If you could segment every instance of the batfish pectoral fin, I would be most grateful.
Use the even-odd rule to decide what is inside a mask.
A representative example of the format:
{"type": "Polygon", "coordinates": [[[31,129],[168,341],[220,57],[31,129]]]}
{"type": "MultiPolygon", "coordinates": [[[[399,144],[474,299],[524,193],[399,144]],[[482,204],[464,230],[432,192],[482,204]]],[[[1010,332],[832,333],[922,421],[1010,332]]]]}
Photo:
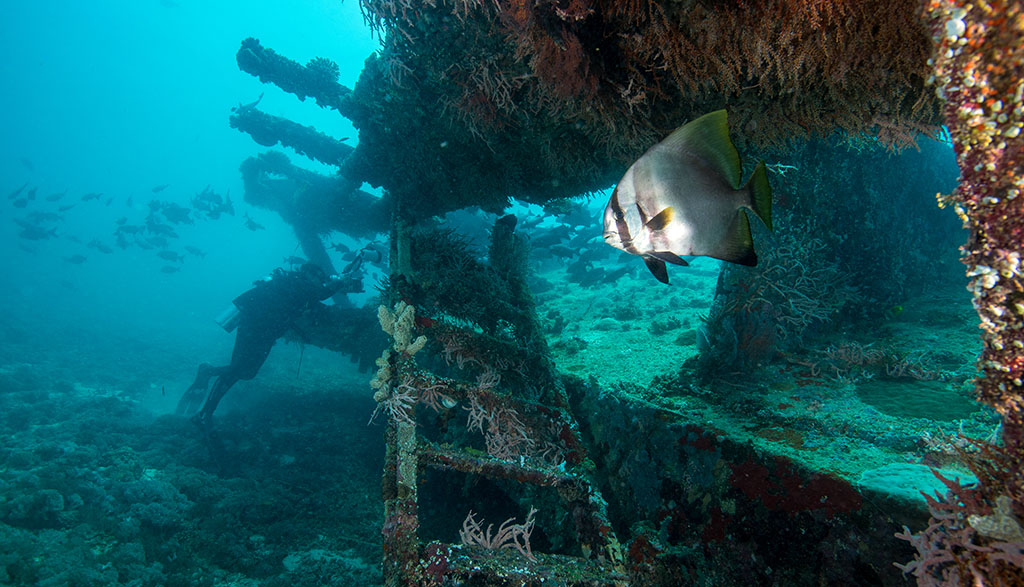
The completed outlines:
{"type": "Polygon", "coordinates": [[[667,284],[669,283],[666,263],[659,259],[649,256],[644,256],[643,258],[647,267],[654,276],[661,282],[667,284]]]}
{"type": "Polygon", "coordinates": [[[674,219],[674,207],[669,206],[645,223],[645,226],[652,231],[657,231],[662,230],[674,219]]]}
{"type": "Polygon", "coordinates": [[[687,262],[676,254],[669,251],[656,251],[654,252],[648,253],[649,256],[671,264],[683,266],[688,266],[687,262]]]}
{"type": "Polygon", "coordinates": [[[753,241],[749,221],[746,215],[738,209],[735,217],[726,236],[716,249],[707,255],[721,260],[748,266],[756,266],[757,258],[753,245],[753,241]]]}

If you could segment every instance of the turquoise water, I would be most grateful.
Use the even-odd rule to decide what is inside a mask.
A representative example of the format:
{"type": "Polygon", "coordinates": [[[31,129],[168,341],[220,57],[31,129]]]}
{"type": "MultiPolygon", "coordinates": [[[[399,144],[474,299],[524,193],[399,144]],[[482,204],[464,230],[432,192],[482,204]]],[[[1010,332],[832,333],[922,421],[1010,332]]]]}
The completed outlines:
{"type": "MultiPolygon", "coordinates": [[[[239,163],[264,149],[226,124],[231,108],[267,92],[261,104],[268,112],[318,126],[339,138],[358,136],[345,119],[271,89],[238,70],[234,55],[242,39],[255,35],[298,60],[328,54],[340,64],[340,81],[352,85],[377,43],[364,28],[357,3],[306,2],[283,9],[277,2],[22,3],[6,7],[0,35],[0,124],[0,183],[3,187],[0,335],[0,585],[122,585],[308,583],[313,576],[333,576],[340,586],[380,582],[379,477],[383,453],[379,429],[365,426],[374,407],[363,375],[339,356],[306,348],[298,378],[300,347],[280,343],[258,379],[234,390],[222,407],[225,459],[216,459],[187,419],[167,419],[201,361],[220,362],[230,355],[232,339],[211,321],[234,297],[296,253],[295,235],[276,215],[244,203],[239,163]],[[192,199],[206,188],[234,202],[235,214],[214,219],[194,211],[189,222],[170,224],[177,235],[150,244],[132,234],[129,246],[118,247],[118,226],[144,225],[155,200],[193,209],[192,199]],[[45,239],[22,238],[18,219],[44,227],[45,239]],[[246,229],[246,214],[266,230],[246,229]],[[158,257],[162,248],[185,259],[158,257]],[[14,205],[34,189],[36,199],[14,205]],[[6,197],[26,182],[19,198],[6,197]]],[[[306,168],[322,172],[325,166],[307,161],[306,168]]]]}

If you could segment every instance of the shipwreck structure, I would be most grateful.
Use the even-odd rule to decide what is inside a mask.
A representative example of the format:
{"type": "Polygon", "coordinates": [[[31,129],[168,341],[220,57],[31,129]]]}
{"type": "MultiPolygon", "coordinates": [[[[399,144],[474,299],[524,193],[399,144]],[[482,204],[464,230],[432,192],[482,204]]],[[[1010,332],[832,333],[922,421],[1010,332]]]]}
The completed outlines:
{"type": "MultiPolygon", "coordinates": [[[[322,57],[301,65],[248,38],[236,54],[241,70],[350,119],[360,133],[355,147],[248,105],[234,110],[230,123],[266,147],[281,145],[339,170],[333,178],[307,172],[274,150],[242,163],[247,201],[277,211],[293,226],[309,259],[331,265],[318,236],[334,229],[358,236],[389,232],[392,269],[378,320],[392,342],[377,362],[374,392],[389,423],[385,491],[385,574],[390,584],[435,584],[483,576],[491,585],[554,578],[564,584],[684,584],[703,575],[723,585],[741,581],[788,584],[900,584],[910,572],[923,582],[1020,579],[1024,495],[1024,279],[1020,258],[1024,232],[1024,101],[1024,3],[1019,1],[873,0],[846,3],[768,0],[725,2],[597,1],[362,0],[364,16],[383,41],[353,89],[337,83],[337,65],[322,57]],[[794,179],[794,186],[828,179],[812,143],[824,139],[867,150],[905,150],[946,125],[961,172],[960,186],[938,204],[953,207],[971,233],[962,251],[985,341],[974,390],[1001,418],[1000,438],[963,453],[979,482],[971,487],[946,479],[947,496],[916,510],[834,474],[755,449],[706,421],[684,417],[562,374],[551,361],[525,277],[525,247],[512,216],[497,221],[486,262],[472,256],[458,237],[421,226],[421,219],[470,206],[501,213],[512,198],[543,204],[604,189],[647,147],[688,119],[724,106],[745,160],[804,162],[822,174],[794,179]],[[525,523],[508,526],[500,556],[487,552],[474,518],[467,518],[463,548],[429,537],[430,500],[444,497],[419,486],[435,470],[448,471],[450,484],[481,476],[487,492],[530,503],[511,512],[525,523]],[[544,530],[548,556],[522,548],[535,523],[544,530]],[[472,415],[465,425],[450,410],[461,403],[472,415]],[[360,190],[364,182],[384,189],[382,199],[360,190]],[[894,537],[902,524],[926,531],[894,537]]],[[[843,305],[839,288],[810,294],[798,288],[831,270],[857,275],[848,250],[822,239],[837,267],[812,267],[808,259],[769,254],[761,271],[724,274],[694,377],[716,371],[726,353],[732,368],[751,369],[787,350],[776,325],[786,323],[793,342],[809,329],[800,321],[826,304],[843,305]]],[[[841,229],[833,222],[794,188],[789,220],[806,234],[841,229]]],[[[879,282],[905,278],[906,266],[873,268],[879,282]]],[[[365,318],[347,332],[376,330],[376,317],[365,318]]],[[[352,353],[321,328],[320,343],[352,353]]],[[[900,299],[895,291],[875,306],[883,313],[900,299]]],[[[870,309],[850,319],[871,319],[870,309]]]]}

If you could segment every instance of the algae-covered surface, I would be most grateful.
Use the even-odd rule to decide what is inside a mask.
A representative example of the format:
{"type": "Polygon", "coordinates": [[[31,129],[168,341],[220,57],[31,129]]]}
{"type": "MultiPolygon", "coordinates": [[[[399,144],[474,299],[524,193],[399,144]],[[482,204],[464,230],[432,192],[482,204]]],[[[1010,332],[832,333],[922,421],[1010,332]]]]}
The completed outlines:
{"type": "Polygon", "coordinates": [[[554,312],[568,321],[562,333],[548,337],[553,356],[561,369],[579,376],[595,378],[599,383],[608,384],[624,381],[646,385],[653,377],[674,373],[686,360],[696,356],[698,330],[711,305],[720,261],[698,257],[689,267],[672,272],[672,285],[667,287],[655,281],[639,259],[625,260],[637,268],[613,283],[604,283],[591,288],[577,288],[561,267],[541,275],[558,287],[537,296],[541,318],[554,312]]]}
{"type": "MultiPolygon", "coordinates": [[[[736,442],[747,443],[766,454],[785,456],[813,471],[834,474],[864,488],[893,495],[925,507],[919,491],[946,490],[929,469],[934,466],[950,478],[973,479],[958,461],[956,450],[967,446],[960,436],[991,440],[997,429],[998,417],[972,400],[970,383],[980,342],[968,291],[956,284],[917,295],[865,331],[825,331],[811,347],[781,352],[769,363],[740,376],[701,378],[683,365],[698,354],[697,337],[714,295],[719,262],[700,258],[689,267],[672,270],[670,287],[658,283],[645,271],[588,289],[554,288],[539,297],[542,316],[551,307],[569,320],[563,332],[548,337],[560,370],[599,382],[602,386],[676,414],[680,422],[698,424],[736,442]],[[842,358],[854,348],[881,358],[856,365],[842,358]]],[[[558,268],[543,277],[559,284],[558,268]]]]}

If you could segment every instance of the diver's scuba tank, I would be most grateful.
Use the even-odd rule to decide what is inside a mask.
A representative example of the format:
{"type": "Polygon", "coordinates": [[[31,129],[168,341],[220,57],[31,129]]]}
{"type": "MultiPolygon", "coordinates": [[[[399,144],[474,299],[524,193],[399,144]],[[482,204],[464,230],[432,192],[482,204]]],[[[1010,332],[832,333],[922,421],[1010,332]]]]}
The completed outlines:
{"type": "Polygon", "coordinates": [[[273,273],[253,282],[254,287],[233,300],[232,304],[227,307],[219,314],[214,319],[216,323],[229,333],[233,332],[238,326],[240,319],[240,308],[245,307],[257,289],[264,285],[271,282],[274,278],[285,274],[281,269],[276,269],[273,273]]]}
{"type": "Polygon", "coordinates": [[[225,308],[215,319],[215,322],[227,332],[230,333],[236,329],[239,322],[240,312],[236,305],[233,302],[229,307],[225,308]]]}

